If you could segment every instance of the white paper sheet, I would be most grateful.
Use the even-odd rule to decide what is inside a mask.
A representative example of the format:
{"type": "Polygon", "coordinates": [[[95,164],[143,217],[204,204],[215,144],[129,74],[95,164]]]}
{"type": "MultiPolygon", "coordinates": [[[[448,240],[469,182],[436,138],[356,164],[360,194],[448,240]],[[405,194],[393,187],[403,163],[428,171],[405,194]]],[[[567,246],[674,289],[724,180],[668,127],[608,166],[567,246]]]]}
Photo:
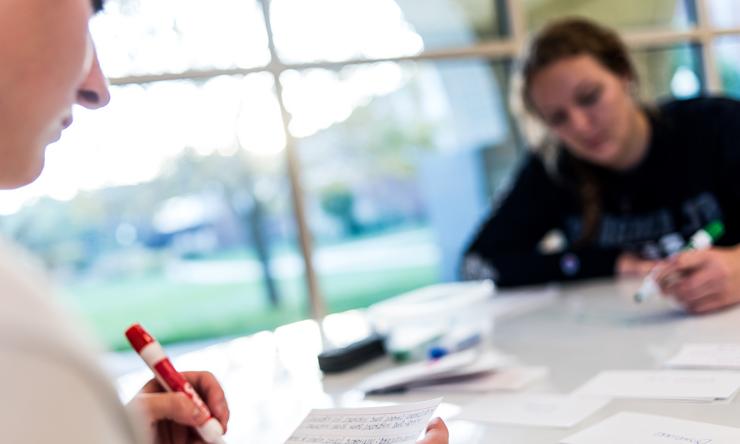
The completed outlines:
{"type": "Polygon", "coordinates": [[[577,389],[574,394],[582,395],[621,398],[670,399],[709,401],[731,398],[740,387],[740,372],[714,371],[666,370],[658,371],[608,371],[602,372],[577,389]]]}
{"type": "Polygon", "coordinates": [[[379,407],[346,409],[313,409],[288,439],[285,444],[343,444],[348,443],[377,444],[413,444],[424,430],[432,414],[440,403],[442,398],[439,398],[421,402],[379,407]]]}
{"type": "Polygon", "coordinates": [[[477,377],[458,381],[453,383],[445,384],[440,384],[418,387],[414,390],[445,392],[470,393],[483,393],[497,391],[504,391],[508,392],[521,390],[534,383],[546,377],[549,372],[548,367],[511,367],[499,370],[477,377]]]}
{"type": "Polygon", "coordinates": [[[681,368],[694,368],[723,369],[740,370],[740,344],[727,343],[727,344],[685,344],[680,351],[665,363],[666,367],[681,368]]]}
{"type": "Polygon", "coordinates": [[[660,416],[625,412],[621,412],[595,425],[562,440],[560,444],[679,444],[735,444],[740,442],[740,429],[700,422],[683,420],[660,416]]]}
{"type": "Polygon", "coordinates": [[[607,404],[610,399],[591,397],[577,397],[569,395],[548,394],[540,395],[500,395],[487,397],[464,407],[456,419],[485,422],[534,426],[568,428],[577,424],[607,404]]]}
{"type": "Polygon", "coordinates": [[[457,353],[453,353],[437,360],[419,362],[386,370],[373,375],[360,382],[358,388],[366,393],[375,394],[387,392],[400,391],[427,385],[447,383],[466,379],[475,376],[481,376],[501,368],[511,365],[513,361],[512,357],[491,352],[482,354],[476,350],[468,350],[457,353]]]}

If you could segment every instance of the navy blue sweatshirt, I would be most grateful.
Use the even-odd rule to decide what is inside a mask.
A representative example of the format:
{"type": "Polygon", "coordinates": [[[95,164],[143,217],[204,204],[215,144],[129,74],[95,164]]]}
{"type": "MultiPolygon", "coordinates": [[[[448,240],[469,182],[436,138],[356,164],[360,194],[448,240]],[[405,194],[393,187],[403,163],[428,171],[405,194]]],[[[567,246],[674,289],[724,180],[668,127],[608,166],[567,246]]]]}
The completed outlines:
{"type": "Polygon", "coordinates": [[[616,258],[623,252],[632,252],[646,258],[656,258],[670,253],[670,240],[683,242],[710,221],[722,220],[727,230],[717,244],[728,246],[740,243],[740,101],[723,98],[699,98],[665,103],[648,112],[651,130],[648,152],[638,165],[628,171],[615,171],[587,164],[574,158],[562,149],[555,172],[548,172],[538,155],[530,154],[525,158],[511,187],[502,197],[488,219],[484,222],[465,252],[462,268],[463,278],[493,278],[500,287],[571,280],[614,275],[616,258]],[[595,178],[600,192],[601,214],[592,237],[583,239],[583,214],[579,189],[584,168],[595,178]],[[555,253],[544,253],[539,248],[543,235],[557,229],[565,236],[565,250],[555,253]]]}

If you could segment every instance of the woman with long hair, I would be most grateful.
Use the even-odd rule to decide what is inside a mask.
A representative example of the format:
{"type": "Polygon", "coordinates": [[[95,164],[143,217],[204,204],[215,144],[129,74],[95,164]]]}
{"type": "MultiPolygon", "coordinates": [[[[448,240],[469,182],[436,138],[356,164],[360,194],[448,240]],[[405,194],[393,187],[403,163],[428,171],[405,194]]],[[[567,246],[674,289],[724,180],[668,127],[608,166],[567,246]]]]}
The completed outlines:
{"type": "Polygon", "coordinates": [[[705,97],[688,100],[674,100],[648,107],[637,98],[637,74],[623,42],[614,31],[583,18],[569,18],[551,23],[535,36],[521,65],[522,99],[526,109],[546,127],[549,136],[526,157],[512,185],[470,244],[463,259],[462,274],[468,278],[492,278],[501,286],[519,285],[617,275],[641,275],[660,265],[659,282],[664,292],[671,295],[690,312],[703,313],[732,305],[740,301],[740,183],[736,176],[740,170],[740,102],[725,98],[705,97]],[[716,220],[727,227],[716,248],[679,254],[667,262],[694,233],[716,220]],[[544,235],[558,229],[566,240],[560,252],[545,251],[541,245],[544,235]]]}

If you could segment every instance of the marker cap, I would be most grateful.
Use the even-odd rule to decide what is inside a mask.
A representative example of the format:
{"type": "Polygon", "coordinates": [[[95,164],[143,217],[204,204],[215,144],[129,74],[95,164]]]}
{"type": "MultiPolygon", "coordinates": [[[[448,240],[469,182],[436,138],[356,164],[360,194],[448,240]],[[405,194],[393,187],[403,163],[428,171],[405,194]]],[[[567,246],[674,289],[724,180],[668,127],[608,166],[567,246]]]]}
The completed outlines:
{"type": "Polygon", "coordinates": [[[449,354],[449,350],[445,348],[440,346],[432,346],[428,351],[428,358],[431,359],[439,359],[449,354]]]}
{"type": "Polygon", "coordinates": [[[224,432],[223,428],[220,423],[217,419],[212,417],[205,422],[201,425],[196,428],[203,439],[210,443],[217,444],[224,442],[222,437],[224,432]]]}
{"type": "Polygon", "coordinates": [[[152,343],[157,342],[140,324],[136,323],[131,326],[126,330],[125,334],[130,343],[137,353],[141,352],[143,348],[152,343]]]}
{"type": "Polygon", "coordinates": [[[725,229],[724,224],[720,221],[714,221],[707,225],[704,229],[709,235],[713,241],[715,241],[724,234],[725,229]]]}

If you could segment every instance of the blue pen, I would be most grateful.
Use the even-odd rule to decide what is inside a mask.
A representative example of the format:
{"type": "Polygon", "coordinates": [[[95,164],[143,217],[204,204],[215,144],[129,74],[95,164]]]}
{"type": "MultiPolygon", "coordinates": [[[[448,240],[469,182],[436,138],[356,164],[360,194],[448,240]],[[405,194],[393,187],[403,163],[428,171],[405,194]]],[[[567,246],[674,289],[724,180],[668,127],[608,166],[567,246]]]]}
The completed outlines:
{"type": "Polygon", "coordinates": [[[468,335],[455,337],[455,335],[451,335],[447,338],[443,338],[439,343],[429,348],[428,353],[428,359],[439,359],[449,354],[469,349],[480,343],[482,338],[480,332],[475,332],[468,335]]]}

